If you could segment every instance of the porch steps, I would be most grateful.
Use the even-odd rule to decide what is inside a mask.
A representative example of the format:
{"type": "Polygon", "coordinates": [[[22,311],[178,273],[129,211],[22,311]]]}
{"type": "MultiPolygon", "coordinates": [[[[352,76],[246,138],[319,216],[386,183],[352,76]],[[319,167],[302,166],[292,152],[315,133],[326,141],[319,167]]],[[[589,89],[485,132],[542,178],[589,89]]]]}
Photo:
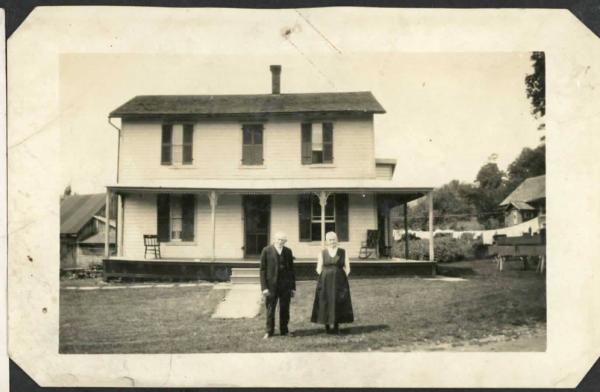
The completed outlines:
{"type": "Polygon", "coordinates": [[[231,284],[260,284],[260,273],[258,268],[232,268],[231,279],[231,284]]]}

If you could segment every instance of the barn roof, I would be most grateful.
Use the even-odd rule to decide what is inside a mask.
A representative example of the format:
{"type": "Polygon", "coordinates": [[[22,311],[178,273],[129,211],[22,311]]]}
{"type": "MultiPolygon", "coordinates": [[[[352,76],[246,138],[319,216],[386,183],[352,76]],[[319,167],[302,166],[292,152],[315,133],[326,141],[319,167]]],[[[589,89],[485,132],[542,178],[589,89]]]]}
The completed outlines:
{"type": "Polygon", "coordinates": [[[499,204],[502,206],[507,205],[512,202],[528,202],[544,198],[546,197],[545,192],[545,174],[540,176],[527,178],[509,195],[499,204]]]}
{"type": "Polygon", "coordinates": [[[60,210],[60,234],[77,234],[81,229],[93,216],[98,214],[105,205],[105,200],[106,194],[88,194],[86,195],[77,195],[67,196],[61,201],[60,210]]]}
{"type": "Polygon", "coordinates": [[[146,95],[136,96],[110,113],[109,117],[156,117],[172,115],[195,115],[199,116],[281,114],[326,112],[367,113],[385,113],[384,109],[376,99],[371,92],[337,92],[333,93],[264,94],[254,95],[146,95]]]}
{"type": "Polygon", "coordinates": [[[512,206],[519,210],[535,210],[535,208],[528,204],[529,203],[518,201],[512,201],[506,206],[508,207],[512,206]]]}

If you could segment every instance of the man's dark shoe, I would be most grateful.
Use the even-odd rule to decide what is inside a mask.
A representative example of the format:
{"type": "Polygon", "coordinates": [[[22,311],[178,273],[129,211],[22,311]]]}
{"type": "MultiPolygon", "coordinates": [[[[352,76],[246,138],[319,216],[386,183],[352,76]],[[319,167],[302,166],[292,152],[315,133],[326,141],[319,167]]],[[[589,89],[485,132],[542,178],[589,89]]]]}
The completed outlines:
{"type": "Polygon", "coordinates": [[[274,335],[271,333],[267,333],[263,336],[263,340],[264,338],[265,340],[270,338],[274,335]]]}

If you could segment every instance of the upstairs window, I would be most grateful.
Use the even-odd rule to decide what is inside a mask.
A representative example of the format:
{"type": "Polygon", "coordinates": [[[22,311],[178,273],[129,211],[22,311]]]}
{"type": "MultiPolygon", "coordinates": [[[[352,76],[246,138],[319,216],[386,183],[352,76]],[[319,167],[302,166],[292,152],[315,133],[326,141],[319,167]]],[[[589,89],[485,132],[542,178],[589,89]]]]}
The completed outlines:
{"type": "Polygon", "coordinates": [[[162,131],[161,154],[161,165],[188,165],[193,163],[193,124],[162,124],[162,131]]]}
{"type": "Polygon", "coordinates": [[[242,156],[242,165],[262,165],[264,160],[263,159],[263,124],[246,124],[242,126],[243,137],[242,156]]]}
{"type": "Polygon", "coordinates": [[[323,123],[302,123],[301,126],[302,137],[301,135],[302,145],[302,164],[314,164],[333,163],[333,123],[329,122],[325,122],[323,123]]]}

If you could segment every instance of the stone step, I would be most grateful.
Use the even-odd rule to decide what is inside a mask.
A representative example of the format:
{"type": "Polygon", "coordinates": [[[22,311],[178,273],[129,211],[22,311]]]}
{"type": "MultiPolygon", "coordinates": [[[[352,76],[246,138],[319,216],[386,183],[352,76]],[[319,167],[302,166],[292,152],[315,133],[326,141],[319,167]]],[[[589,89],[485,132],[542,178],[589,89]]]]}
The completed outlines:
{"type": "Polygon", "coordinates": [[[259,276],[260,272],[258,268],[232,268],[232,271],[231,276],[259,276]]]}
{"type": "Polygon", "coordinates": [[[259,284],[260,282],[260,278],[258,275],[254,276],[233,276],[232,274],[231,279],[231,283],[234,284],[259,284]]]}

